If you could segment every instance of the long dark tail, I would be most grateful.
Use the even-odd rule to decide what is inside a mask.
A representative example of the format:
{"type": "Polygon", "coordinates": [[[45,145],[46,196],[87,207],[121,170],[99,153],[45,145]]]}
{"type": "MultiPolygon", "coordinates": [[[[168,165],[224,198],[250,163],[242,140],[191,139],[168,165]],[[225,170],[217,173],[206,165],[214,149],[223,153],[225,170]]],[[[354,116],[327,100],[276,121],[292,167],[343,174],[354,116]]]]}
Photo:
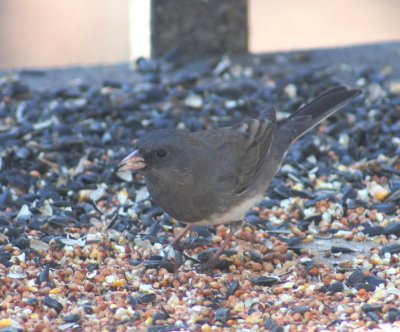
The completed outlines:
{"type": "Polygon", "coordinates": [[[332,114],[337,111],[362,92],[359,90],[350,90],[345,87],[341,86],[340,87],[334,88],[322,94],[308,104],[302,107],[286,119],[278,123],[278,127],[276,132],[279,136],[278,140],[281,140],[282,148],[285,144],[289,145],[332,114]]]}

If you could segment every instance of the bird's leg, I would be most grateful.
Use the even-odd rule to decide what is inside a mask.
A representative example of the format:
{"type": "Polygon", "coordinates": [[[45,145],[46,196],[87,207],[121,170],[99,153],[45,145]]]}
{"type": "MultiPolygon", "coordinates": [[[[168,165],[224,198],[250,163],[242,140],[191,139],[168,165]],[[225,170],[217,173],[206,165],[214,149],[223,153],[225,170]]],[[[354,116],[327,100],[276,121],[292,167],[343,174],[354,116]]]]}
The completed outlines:
{"type": "Polygon", "coordinates": [[[181,233],[176,236],[173,241],[171,245],[174,249],[179,249],[179,244],[182,239],[192,227],[194,225],[192,224],[187,224],[181,233]]]}
{"type": "Polygon", "coordinates": [[[221,255],[228,244],[231,240],[236,231],[236,227],[234,227],[232,223],[230,226],[230,230],[228,234],[218,249],[210,259],[206,263],[201,266],[201,270],[203,271],[210,270],[214,267],[217,261],[219,256],[221,255]]]}

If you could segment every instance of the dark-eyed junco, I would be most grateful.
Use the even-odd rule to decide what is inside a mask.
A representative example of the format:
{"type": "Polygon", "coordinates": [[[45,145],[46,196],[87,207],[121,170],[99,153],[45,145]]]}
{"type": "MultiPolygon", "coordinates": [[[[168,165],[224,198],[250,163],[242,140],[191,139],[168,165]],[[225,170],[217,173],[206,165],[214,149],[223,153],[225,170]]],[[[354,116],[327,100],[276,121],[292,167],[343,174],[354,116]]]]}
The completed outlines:
{"type": "MultiPolygon", "coordinates": [[[[277,122],[272,108],[259,119],[248,120],[231,127],[191,132],[175,129],[155,130],[144,135],[137,141],[137,149],[120,162],[119,170],[143,170],[150,195],[158,205],[174,218],[187,225],[182,233],[172,242],[175,247],[193,225],[216,225],[236,222],[242,220],[246,212],[262,199],[272,179],[281,165],[290,146],[293,142],[312,128],[345,105],[352,99],[360,94],[360,90],[349,90],[344,87],[337,87],[321,95],[311,102],[297,110],[285,120],[277,122]]],[[[224,241],[205,267],[212,268],[217,259],[233,236],[234,232],[232,228],[224,241]]]]}

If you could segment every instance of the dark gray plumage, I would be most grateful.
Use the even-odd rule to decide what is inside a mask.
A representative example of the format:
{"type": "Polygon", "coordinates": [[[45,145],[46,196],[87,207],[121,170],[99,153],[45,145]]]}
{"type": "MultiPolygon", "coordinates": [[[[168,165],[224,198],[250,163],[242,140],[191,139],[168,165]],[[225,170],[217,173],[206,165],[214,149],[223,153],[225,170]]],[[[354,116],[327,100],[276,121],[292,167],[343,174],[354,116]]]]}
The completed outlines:
{"type": "Polygon", "coordinates": [[[261,200],[271,181],[282,163],[290,145],[298,138],[360,94],[360,90],[349,90],[344,87],[337,87],[321,95],[313,101],[302,107],[285,120],[277,123],[274,109],[267,111],[260,119],[244,121],[236,126],[195,132],[172,129],[151,131],[139,139],[136,151],[124,159],[119,165],[120,169],[131,170],[143,169],[150,195],[158,205],[176,219],[187,224],[213,225],[234,222],[242,219],[248,209],[261,200]]]}

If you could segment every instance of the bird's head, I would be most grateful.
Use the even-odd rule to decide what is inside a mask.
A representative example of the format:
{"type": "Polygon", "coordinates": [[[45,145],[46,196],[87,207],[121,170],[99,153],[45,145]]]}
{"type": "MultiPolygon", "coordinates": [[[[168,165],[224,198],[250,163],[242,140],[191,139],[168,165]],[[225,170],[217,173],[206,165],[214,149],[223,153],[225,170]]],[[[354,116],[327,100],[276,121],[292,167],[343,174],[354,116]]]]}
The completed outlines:
{"type": "Polygon", "coordinates": [[[186,149],[187,138],[188,132],[183,130],[167,129],[156,130],[143,135],[138,141],[136,145],[136,149],[119,163],[118,170],[143,170],[147,173],[150,172],[157,173],[163,170],[180,169],[182,170],[186,167],[188,151],[186,149]]]}

